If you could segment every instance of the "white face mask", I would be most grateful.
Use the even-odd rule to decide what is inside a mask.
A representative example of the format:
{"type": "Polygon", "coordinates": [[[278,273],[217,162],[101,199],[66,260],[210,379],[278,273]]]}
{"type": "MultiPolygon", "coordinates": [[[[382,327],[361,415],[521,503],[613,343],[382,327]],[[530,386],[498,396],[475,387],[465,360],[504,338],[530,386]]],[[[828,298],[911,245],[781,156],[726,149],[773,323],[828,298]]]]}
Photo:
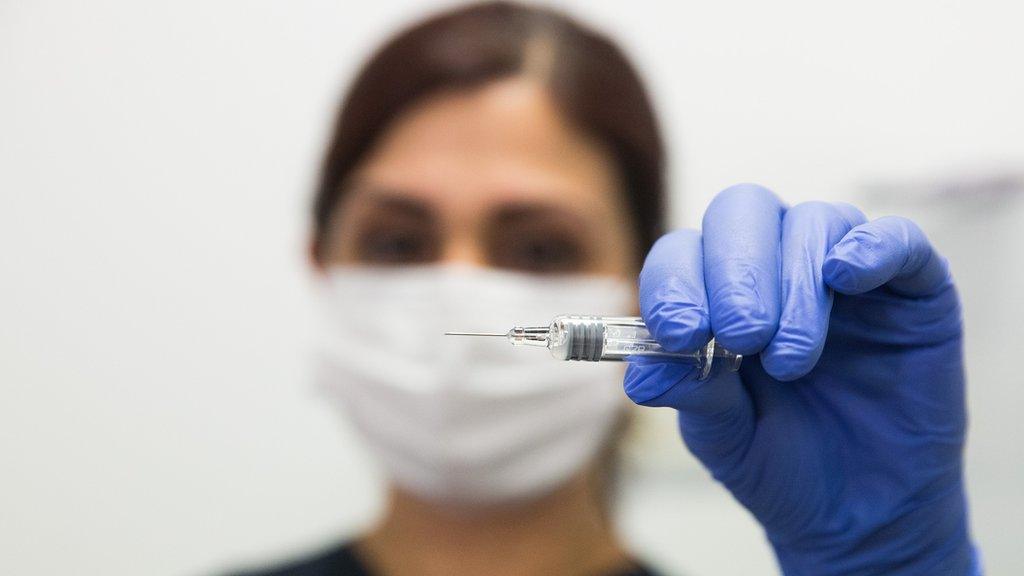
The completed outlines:
{"type": "Polygon", "coordinates": [[[565,313],[621,315],[632,312],[634,296],[630,283],[607,277],[566,276],[552,279],[471,267],[447,265],[388,269],[337,267],[329,270],[323,286],[325,328],[319,352],[318,382],[353,421],[391,480],[404,489],[430,500],[472,504],[490,504],[538,496],[559,486],[595,457],[625,405],[621,388],[622,366],[615,363],[559,362],[543,348],[514,349],[505,339],[442,336],[447,330],[504,331],[514,325],[547,325],[554,315],[565,313]]]}

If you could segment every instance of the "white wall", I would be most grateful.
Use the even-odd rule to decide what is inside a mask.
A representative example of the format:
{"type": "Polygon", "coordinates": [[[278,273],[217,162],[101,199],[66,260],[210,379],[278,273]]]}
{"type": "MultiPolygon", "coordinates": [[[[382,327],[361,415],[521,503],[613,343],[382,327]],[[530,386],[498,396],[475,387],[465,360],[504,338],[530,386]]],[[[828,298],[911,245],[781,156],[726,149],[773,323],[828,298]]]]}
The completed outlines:
{"type": "MultiPolygon", "coordinates": [[[[0,574],[203,574],[242,559],[269,558],[359,529],[379,503],[364,454],[307,385],[305,342],[309,321],[307,278],[303,258],[306,202],[333,106],[352,69],[391,27],[426,11],[421,2],[139,2],[124,0],[77,2],[7,0],[0,10],[0,574]]],[[[1020,194],[949,199],[883,200],[866,185],[899,186],[906,180],[1024,172],[1021,9],[1015,2],[735,2],[563,3],[621,38],[651,81],[673,147],[676,223],[694,225],[713,192],[737,180],[763,181],[794,202],[814,198],[858,202],[874,214],[893,210],[915,215],[951,257],[967,304],[973,430],[968,458],[976,532],[994,575],[1024,571],[1022,537],[1024,458],[1018,412],[1024,398],[1024,378],[1015,372],[1024,318],[1020,194]]],[[[775,570],[755,524],[685,459],[660,414],[661,429],[623,497],[622,532],[636,548],[671,569],[697,574],[772,574],[775,570]]]]}

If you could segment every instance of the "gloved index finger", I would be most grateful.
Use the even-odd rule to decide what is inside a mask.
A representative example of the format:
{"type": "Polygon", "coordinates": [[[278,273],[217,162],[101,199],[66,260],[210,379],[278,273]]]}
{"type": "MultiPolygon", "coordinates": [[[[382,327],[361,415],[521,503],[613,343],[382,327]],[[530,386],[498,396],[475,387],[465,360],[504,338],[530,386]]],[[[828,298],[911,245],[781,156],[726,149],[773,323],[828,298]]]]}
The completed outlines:
{"type": "Polygon", "coordinates": [[[747,355],[758,353],[765,348],[777,330],[781,306],[780,256],[781,224],[785,206],[770,190],[755,184],[739,184],[719,193],[709,207],[703,219],[704,259],[704,272],[712,332],[722,345],[737,353],[747,355]]]}
{"type": "Polygon", "coordinates": [[[690,352],[696,350],[710,339],[710,327],[703,275],[701,234],[695,230],[678,230],[664,236],[657,241],[646,258],[639,280],[639,293],[641,313],[651,334],[663,347],[672,352],[690,352]]]}

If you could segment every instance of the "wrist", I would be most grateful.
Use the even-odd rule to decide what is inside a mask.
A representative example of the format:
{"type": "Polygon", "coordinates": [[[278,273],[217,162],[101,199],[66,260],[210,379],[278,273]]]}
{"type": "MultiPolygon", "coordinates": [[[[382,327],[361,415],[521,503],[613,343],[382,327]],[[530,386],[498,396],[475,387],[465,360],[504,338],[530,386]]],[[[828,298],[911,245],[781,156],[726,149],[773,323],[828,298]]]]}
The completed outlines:
{"type": "Polygon", "coordinates": [[[845,576],[853,574],[867,576],[930,576],[940,574],[954,576],[979,576],[983,574],[980,555],[970,540],[966,502],[962,490],[957,489],[946,497],[915,508],[900,514],[890,521],[878,523],[867,529],[852,528],[855,522],[848,523],[842,528],[825,535],[804,538],[781,544],[772,539],[772,545],[783,573],[787,576],[845,576]]]}

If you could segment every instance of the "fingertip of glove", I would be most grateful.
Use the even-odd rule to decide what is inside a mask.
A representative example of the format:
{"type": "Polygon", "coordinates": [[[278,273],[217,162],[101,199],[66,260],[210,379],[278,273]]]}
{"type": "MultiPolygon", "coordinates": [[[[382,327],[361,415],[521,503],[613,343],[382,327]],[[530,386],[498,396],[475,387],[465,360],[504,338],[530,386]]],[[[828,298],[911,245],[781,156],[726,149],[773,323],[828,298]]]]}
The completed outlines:
{"type": "Polygon", "coordinates": [[[738,354],[749,355],[755,354],[763,350],[771,340],[776,330],[776,323],[760,314],[744,313],[755,307],[737,305],[719,306],[728,312],[716,319],[714,330],[716,341],[728,349],[738,354]]]}
{"type": "Polygon", "coordinates": [[[781,382],[790,382],[798,379],[809,373],[813,366],[807,352],[782,348],[761,355],[761,366],[770,377],[781,382]]]}
{"type": "Polygon", "coordinates": [[[833,289],[846,294],[858,294],[876,288],[878,283],[877,275],[878,259],[885,249],[883,240],[870,232],[862,230],[853,230],[828,252],[822,266],[823,280],[833,289]]]}
{"type": "Polygon", "coordinates": [[[699,306],[686,303],[666,301],[662,300],[655,303],[645,315],[645,322],[654,338],[658,341],[660,345],[670,352],[683,352],[694,351],[707,342],[710,334],[710,320],[706,312],[699,306]]]}
{"type": "Polygon", "coordinates": [[[821,356],[827,331],[828,316],[821,318],[805,318],[799,322],[788,321],[782,326],[771,342],[760,354],[761,366],[771,378],[780,381],[793,381],[805,376],[814,368],[821,356]]]}
{"type": "Polygon", "coordinates": [[[859,294],[870,289],[865,284],[865,280],[859,267],[837,254],[830,254],[822,264],[822,276],[825,283],[836,291],[846,294],[859,294]]]}

